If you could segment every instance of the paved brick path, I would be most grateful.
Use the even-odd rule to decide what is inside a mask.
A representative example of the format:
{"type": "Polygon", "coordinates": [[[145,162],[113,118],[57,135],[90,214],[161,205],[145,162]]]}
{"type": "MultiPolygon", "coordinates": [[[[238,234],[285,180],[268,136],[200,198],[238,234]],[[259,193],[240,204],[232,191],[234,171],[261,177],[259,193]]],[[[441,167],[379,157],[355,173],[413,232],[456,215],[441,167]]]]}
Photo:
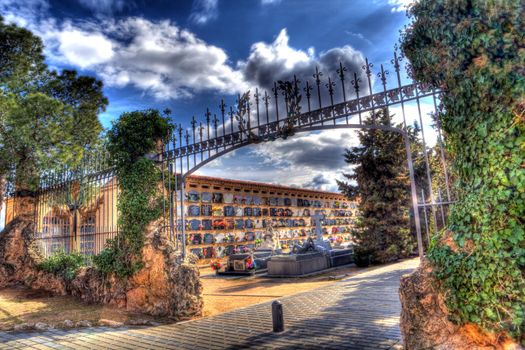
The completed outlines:
{"type": "Polygon", "coordinates": [[[318,289],[282,298],[284,309],[286,328],[285,332],[278,334],[272,333],[271,316],[271,303],[268,302],[202,319],[170,325],[134,328],[117,328],[99,327],[66,331],[62,330],[52,330],[40,333],[36,332],[18,333],[0,332],[0,349],[246,349],[402,349],[399,327],[400,304],[398,297],[399,277],[410,272],[420,263],[417,258],[366,272],[318,289]]]}

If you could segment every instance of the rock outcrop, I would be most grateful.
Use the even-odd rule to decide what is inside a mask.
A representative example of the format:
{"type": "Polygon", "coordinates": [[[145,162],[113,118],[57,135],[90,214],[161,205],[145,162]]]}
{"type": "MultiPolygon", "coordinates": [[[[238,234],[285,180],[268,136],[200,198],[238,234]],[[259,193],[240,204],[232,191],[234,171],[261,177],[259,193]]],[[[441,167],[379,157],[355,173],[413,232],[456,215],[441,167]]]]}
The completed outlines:
{"type": "Polygon", "coordinates": [[[199,276],[199,271],[193,261],[182,261],[172,242],[160,235],[158,225],[151,224],[146,233],[146,242],[142,252],[144,267],[129,279],[120,279],[113,275],[105,276],[92,267],[81,268],[73,280],[68,281],[49,273],[39,270],[36,265],[43,260],[36,246],[33,235],[34,225],[29,217],[18,217],[9,223],[0,235],[0,288],[20,283],[34,289],[42,289],[63,295],[69,294],[90,303],[100,303],[111,304],[131,311],[178,319],[200,315],[203,307],[202,286],[199,276]]]}
{"type": "Polygon", "coordinates": [[[19,283],[24,284],[34,289],[50,291],[57,294],[63,295],[67,294],[66,282],[61,278],[49,273],[40,270],[36,268],[37,264],[43,259],[36,246],[33,239],[34,225],[30,217],[21,215],[10,222],[0,234],[0,288],[19,283]]]}
{"type": "Polygon", "coordinates": [[[460,326],[449,321],[449,312],[445,304],[444,296],[439,287],[439,283],[432,274],[432,268],[428,260],[424,260],[418,268],[412,274],[402,277],[399,291],[402,308],[400,325],[406,349],[411,350],[429,349],[444,350],[517,350],[523,348],[504,334],[494,334],[485,332],[475,324],[467,324],[460,326]]]}

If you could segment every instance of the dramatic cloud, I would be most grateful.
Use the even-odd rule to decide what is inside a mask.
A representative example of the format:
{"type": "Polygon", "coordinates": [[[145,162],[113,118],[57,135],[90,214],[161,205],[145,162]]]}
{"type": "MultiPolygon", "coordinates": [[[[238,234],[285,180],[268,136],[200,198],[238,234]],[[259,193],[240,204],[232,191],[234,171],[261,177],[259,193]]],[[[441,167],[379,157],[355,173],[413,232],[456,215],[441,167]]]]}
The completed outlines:
{"type": "Polygon", "coordinates": [[[227,53],[221,48],[208,44],[189,31],[182,29],[169,21],[150,21],[144,18],[132,17],[116,21],[111,19],[85,21],[74,24],[69,21],[60,22],[42,15],[42,11],[48,11],[43,2],[34,0],[34,4],[25,9],[13,2],[0,5],[7,20],[24,26],[33,31],[43,39],[48,60],[51,65],[60,67],[65,64],[94,72],[102,78],[107,86],[121,87],[132,86],[159,100],[164,100],[190,96],[204,90],[213,90],[226,94],[234,94],[248,89],[241,72],[229,66],[227,53]]]}
{"type": "Polygon", "coordinates": [[[302,185],[302,187],[318,189],[320,189],[325,185],[331,184],[331,180],[327,178],[326,178],[324,174],[319,174],[315,176],[314,177],[311,181],[306,183],[302,185]]]}
{"type": "Polygon", "coordinates": [[[253,151],[253,154],[261,157],[266,165],[272,165],[273,167],[303,169],[309,169],[317,171],[330,171],[346,166],[343,157],[345,148],[353,146],[358,144],[357,136],[354,131],[348,130],[330,130],[311,134],[301,133],[285,140],[279,140],[279,142],[270,142],[258,145],[253,151]]]}
{"type": "Polygon", "coordinates": [[[329,103],[328,91],[326,84],[329,78],[335,83],[334,94],[336,100],[342,96],[342,90],[337,72],[340,67],[340,62],[346,69],[346,77],[347,83],[345,87],[347,97],[352,96],[353,92],[350,82],[353,78],[354,71],[362,82],[366,82],[366,76],[362,67],[365,62],[363,54],[350,46],[337,47],[316,55],[313,47],[305,51],[296,49],[289,46],[289,37],[285,28],[283,29],[272,43],[258,42],[252,45],[249,56],[246,60],[238,63],[238,67],[242,72],[246,81],[270,91],[273,86],[273,82],[279,80],[291,80],[294,75],[304,84],[309,81],[311,86],[315,86],[313,75],[316,71],[316,67],[323,73],[321,86],[323,106],[329,103]]]}
{"type": "MultiPolygon", "coordinates": [[[[107,86],[122,87],[131,86],[159,100],[188,97],[205,90],[233,95],[255,87],[271,90],[275,80],[290,80],[295,74],[304,86],[307,80],[314,86],[312,74],[317,66],[323,73],[321,86],[323,105],[327,105],[329,100],[326,84],[329,77],[336,83],[334,98],[340,100],[341,92],[340,82],[336,74],[340,62],[347,68],[347,98],[352,95],[349,75],[355,70],[364,82],[363,55],[349,46],[338,47],[318,54],[311,48],[305,51],[291,47],[286,29],[282,30],[272,43],[258,42],[253,44],[247,58],[232,65],[227,54],[222,48],[209,44],[191,32],[178,26],[169,20],[155,21],[139,17],[129,17],[121,19],[102,18],[73,22],[66,20],[60,22],[49,15],[48,6],[44,0],[28,0],[27,6],[22,6],[12,0],[5,0],[0,7],[6,19],[29,28],[43,39],[49,64],[59,67],[66,65],[94,72],[103,79],[107,86]]],[[[194,2],[192,18],[196,23],[203,23],[217,15],[217,0],[199,0],[194,2]]],[[[119,0],[80,0],[91,6],[98,6],[104,11],[119,7],[119,0]]]]}
{"type": "Polygon", "coordinates": [[[222,157],[210,163],[196,173],[221,177],[234,175],[236,179],[259,181],[297,187],[303,187],[331,191],[338,191],[336,179],[343,180],[342,173],[350,172],[351,167],[346,164],[343,156],[345,148],[358,144],[357,136],[353,131],[345,130],[331,130],[316,133],[304,134],[298,134],[286,140],[282,140],[250,146],[230,153],[228,158],[222,157]]]}
{"type": "Polygon", "coordinates": [[[227,64],[228,56],[221,48],[208,44],[190,32],[182,29],[168,21],[153,22],[142,18],[130,18],[115,23],[111,30],[111,34],[118,37],[119,47],[112,61],[103,66],[100,74],[109,85],[116,86],[132,85],[151,94],[159,100],[191,95],[195,92],[206,90],[216,90],[226,94],[234,93],[245,87],[242,75],[227,64]]]}
{"type": "Polygon", "coordinates": [[[218,15],[218,0],[194,0],[192,7],[192,12],[190,15],[189,20],[194,23],[201,25],[205,24],[211,20],[216,19],[218,15]]]}
{"type": "Polygon", "coordinates": [[[83,6],[89,9],[95,13],[107,14],[108,15],[114,12],[118,12],[122,10],[126,4],[126,1],[122,0],[79,0],[79,3],[83,6]]]}
{"type": "Polygon", "coordinates": [[[7,22],[16,24],[23,27],[27,27],[33,30],[33,24],[41,20],[47,12],[49,8],[49,3],[45,0],[28,0],[23,2],[16,0],[2,0],[0,3],[0,13],[7,22]]]}

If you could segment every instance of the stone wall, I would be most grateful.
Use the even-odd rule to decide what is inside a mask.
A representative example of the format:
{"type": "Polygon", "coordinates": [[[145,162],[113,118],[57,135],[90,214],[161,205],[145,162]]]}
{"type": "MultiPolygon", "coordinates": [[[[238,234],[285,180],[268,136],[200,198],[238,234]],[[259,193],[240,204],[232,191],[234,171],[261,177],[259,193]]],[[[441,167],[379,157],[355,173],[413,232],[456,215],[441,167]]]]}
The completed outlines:
{"type": "Polygon", "coordinates": [[[399,291],[402,308],[400,325],[406,349],[467,350],[479,350],[483,349],[500,350],[523,349],[504,334],[492,334],[484,331],[474,324],[468,324],[460,326],[448,321],[449,313],[445,303],[444,295],[440,290],[439,282],[432,276],[432,267],[428,261],[424,260],[418,268],[412,274],[402,277],[399,291]]]}
{"type": "Polygon", "coordinates": [[[92,267],[82,267],[72,281],[66,281],[52,274],[40,270],[36,267],[43,258],[39,253],[33,238],[34,226],[30,217],[21,215],[11,221],[0,235],[0,288],[16,284],[23,284],[34,289],[41,289],[62,295],[69,294],[90,303],[105,303],[136,312],[179,319],[200,315],[203,307],[202,286],[199,276],[199,271],[194,262],[182,262],[172,243],[159,235],[158,225],[150,225],[146,234],[146,243],[143,249],[144,268],[128,279],[120,279],[114,276],[104,276],[92,267]]]}

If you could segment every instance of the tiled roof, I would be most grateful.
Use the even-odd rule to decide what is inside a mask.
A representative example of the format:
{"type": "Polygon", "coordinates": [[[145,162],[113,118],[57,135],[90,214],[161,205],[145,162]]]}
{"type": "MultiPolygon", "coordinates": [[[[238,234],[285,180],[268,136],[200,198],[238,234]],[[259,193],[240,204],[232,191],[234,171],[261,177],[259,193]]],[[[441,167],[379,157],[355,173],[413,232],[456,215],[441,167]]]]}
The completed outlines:
{"type": "Polygon", "coordinates": [[[244,180],[237,180],[215,177],[199,175],[193,175],[193,174],[189,176],[189,179],[194,179],[204,181],[216,182],[220,182],[229,184],[233,186],[238,185],[249,185],[254,186],[269,187],[274,189],[285,190],[292,190],[311,193],[326,195],[331,195],[342,196],[342,194],[337,192],[324,191],[318,190],[307,189],[296,187],[286,186],[269,183],[260,182],[244,180]]]}

